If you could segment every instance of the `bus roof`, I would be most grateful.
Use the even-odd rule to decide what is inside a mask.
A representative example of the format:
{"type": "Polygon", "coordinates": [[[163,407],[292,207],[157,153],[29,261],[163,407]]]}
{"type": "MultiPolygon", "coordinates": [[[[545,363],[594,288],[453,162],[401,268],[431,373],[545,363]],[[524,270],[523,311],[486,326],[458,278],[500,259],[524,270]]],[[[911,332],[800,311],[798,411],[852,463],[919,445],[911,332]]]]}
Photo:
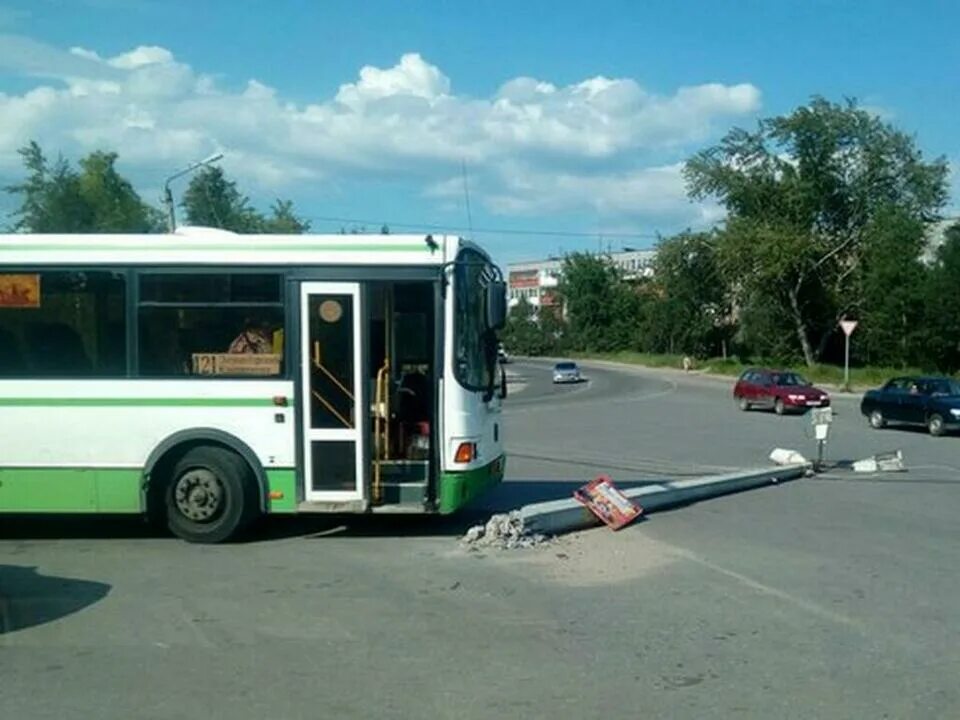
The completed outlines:
{"type": "Polygon", "coordinates": [[[212,228],[182,227],[172,234],[0,234],[0,264],[5,265],[306,265],[376,265],[439,266],[454,259],[460,247],[471,245],[454,235],[370,235],[364,234],[244,235],[212,228]]]}

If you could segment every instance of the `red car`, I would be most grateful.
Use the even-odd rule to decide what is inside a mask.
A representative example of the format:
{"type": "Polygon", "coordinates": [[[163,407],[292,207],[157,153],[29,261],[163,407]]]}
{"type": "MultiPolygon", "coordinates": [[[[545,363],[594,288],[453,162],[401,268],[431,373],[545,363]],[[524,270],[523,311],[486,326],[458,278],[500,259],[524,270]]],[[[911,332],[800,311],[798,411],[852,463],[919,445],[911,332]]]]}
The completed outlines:
{"type": "Polygon", "coordinates": [[[735,385],[733,393],[739,408],[745,411],[755,408],[772,408],[779,416],[790,411],[803,412],[812,407],[825,407],[830,405],[830,396],[824,391],[815,387],[799,375],[791,371],[785,371],[758,369],[750,369],[742,373],[735,385]]]}

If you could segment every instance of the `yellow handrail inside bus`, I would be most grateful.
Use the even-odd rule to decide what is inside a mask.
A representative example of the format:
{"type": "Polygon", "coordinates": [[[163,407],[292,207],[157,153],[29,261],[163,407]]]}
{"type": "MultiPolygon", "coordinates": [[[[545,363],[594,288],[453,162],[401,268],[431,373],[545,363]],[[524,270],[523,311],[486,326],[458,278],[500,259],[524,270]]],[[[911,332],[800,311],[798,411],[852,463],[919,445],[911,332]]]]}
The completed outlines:
{"type": "Polygon", "coordinates": [[[389,358],[379,370],[376,379],[374,413],[374,468],[373,503],[380,503],[382,498],[381,462],[389,458],[389,444],[390,394],[389,389],[390,367],[389,358]]]}

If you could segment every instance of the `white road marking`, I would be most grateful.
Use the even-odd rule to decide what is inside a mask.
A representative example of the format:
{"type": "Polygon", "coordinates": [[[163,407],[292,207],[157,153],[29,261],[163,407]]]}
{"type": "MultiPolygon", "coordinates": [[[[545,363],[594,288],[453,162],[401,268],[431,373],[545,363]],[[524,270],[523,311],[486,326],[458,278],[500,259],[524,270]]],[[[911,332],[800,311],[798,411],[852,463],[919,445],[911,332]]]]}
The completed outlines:
{"type": "Polygon", "coordinates": [[[762,594],[778,599],[817,617],[836,623],[864,630],[863,624],[859,621],[826,608],[818,604],[773,587],[735,571],[720,566],[688,550],[674,546],[671,550],[683,558],[700,565],[714,572],[734,580],[743,585],[762,594]]]}

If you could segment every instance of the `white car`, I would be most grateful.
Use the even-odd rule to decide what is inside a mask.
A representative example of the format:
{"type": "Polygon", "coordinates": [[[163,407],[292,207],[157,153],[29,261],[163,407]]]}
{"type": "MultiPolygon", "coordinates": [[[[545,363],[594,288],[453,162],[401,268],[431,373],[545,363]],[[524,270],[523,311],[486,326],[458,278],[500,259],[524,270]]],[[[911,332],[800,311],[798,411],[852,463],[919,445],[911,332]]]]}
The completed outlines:
{"type": "Polygon", "coordinates": [[[553,369],[553,384],[564,383],[577,383],[581,381],[581,376],[580,371],[576,363],[569,361],[565,361],[556,363],[553,369]]]}

